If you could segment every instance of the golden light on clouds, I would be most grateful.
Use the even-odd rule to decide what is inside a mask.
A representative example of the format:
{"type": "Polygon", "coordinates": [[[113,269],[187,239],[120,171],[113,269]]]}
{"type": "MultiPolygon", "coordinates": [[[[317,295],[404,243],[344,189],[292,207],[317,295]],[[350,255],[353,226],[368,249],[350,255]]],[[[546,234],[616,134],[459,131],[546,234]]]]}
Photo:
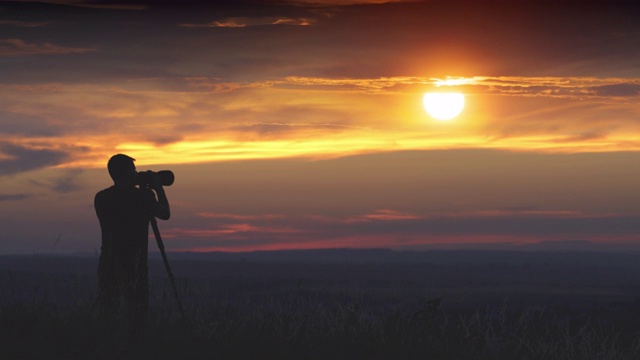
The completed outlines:
{"type": "Polygon", "coordinates": [[[640,79],[498,77],[444,78],[407,77],[383,78],[323,78],[288,77],[275,80],[235,83],[203,78],[173,79],[159,91],[156,79],[122,83],[69,85],[47,84],[36,86],[0,85],[0,103],[5,113],[5,126],[9,132],[0,140],[29,149],[59,151],[69,154],[59,166],[103,166],[103,159],[118,151],[151,163],[196,163],[223,161],[296,157],[322,158],[389,151],[468,148],[490,148],[529,151],[579,152],[586,151],[624,151],[640,149],[640,127],[635,120],[640,116],[640,104],[637,100],[640,79]],[[448,118],[462,110],[465,102],[474,109],[445,127],[432,123],[425,126],[426,113],[419,100],[426,93],[458,93],[429,101],[424,105],[445,107],[427,109],[435,117],[448,118]],[[37,130],[26,134],[26,127],[37,130]]]}
{"type": "MultiPolygon", "coordinates": [[[[398,133],[384,133],[380,132],[367,135],[346,134],[302,141],[298,141],[290,139],[257,141],[185,141],[160,147],[150,144],[139,144],[133,143],[121,144],[114,148],[115,152],[125,153],[137,158],[144,159],[146,164],[161,164],[200,163],[246,160],[294,158],[325,159],[351,155],[373,153],[378,152],[412,150],[424,148],[426,143],[431,149],[444,149],[452,147],[459,147],[463,144],[476,144],[480,139],[462,136],[455,138],[451,137],[430,139],[420,136],[411,137],[398,133]]],[[[85,164],[89,166],[104,166],[100,164],[85,164]]]]}

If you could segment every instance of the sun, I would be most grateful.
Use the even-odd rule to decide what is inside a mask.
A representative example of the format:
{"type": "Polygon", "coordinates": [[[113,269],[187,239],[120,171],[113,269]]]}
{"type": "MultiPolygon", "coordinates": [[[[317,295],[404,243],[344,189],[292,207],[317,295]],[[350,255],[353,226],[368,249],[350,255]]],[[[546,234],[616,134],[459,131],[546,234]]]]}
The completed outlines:
{"type": "Polygon", "coordinates": [[[465,98],[462,93],[454,92],[430,92],[424,94],[423,101],[423,105],[427,113],[434,118],[440,120],[448,120],[452,119],[461,113],[464,107],[465,102],[465,98]]]}

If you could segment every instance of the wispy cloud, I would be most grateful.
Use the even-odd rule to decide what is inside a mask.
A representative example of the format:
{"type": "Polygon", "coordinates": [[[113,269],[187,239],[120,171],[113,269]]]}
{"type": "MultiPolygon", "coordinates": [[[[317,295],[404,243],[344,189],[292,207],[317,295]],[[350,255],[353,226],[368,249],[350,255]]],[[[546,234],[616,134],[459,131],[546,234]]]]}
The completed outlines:
{"type": "Polygon", "coordinates": [[[239,28],[259,26],[284,25],[295,26],[307,26],[312,25],[315,21],[315,19],[307,18],[275,17],[232,17],[201,24],[196,24],[186,23],[180,24],[181,27],[190,28],[239,28]]]}
{"type": "Polygon", "coordinates": [[[282,79],[257,82],[235,83],[224,82],[218,79],[196,78],[186,79],[192,87],[207,89],[218,92],[226,92],[240,89],[255,88],[290,88],[297,89],[376,93],[386,94],[399,93],[412,93],[422,90],[460,91],[469,94],[480,94],[534,96],[554,98],[572,98],[581,99],[631,97],[640,96],[640,78],[607,78],[585,77],[486,77],[482,76],[466,77],[391,77],[369,78],[343,78],[290,76],[282,79]]]}
{"type": "Polygon", "coordinates": [[[416,0],[289,0],[288,3],[295,4],[307,4],[316,5],[320,4],[327,5],[342,5],[347,6],[351,5],[372,4],[377,4],[399,2],[412,2],[416,0]]]}
{"type": "Polygon", "coordinates": [[[273,134],[281,134],[289,132],[291,133],[300,134],[302,129],[329,130],[337,131],[346,130],[370,130],[372,129],[360,126],[355,126],[343,124],[305,123],[280,123],[274,122],[272,123],[245,123],[232,128],[232,129],[245,132],[248,131],[264,135],[273,134]]]}
{"type": "Polygon", "coordinates": [[[78,191],[84,188],[80,181],[80,177],[83,172],[83,169],[74,168],[76,169],[65,169],[62,174],[54,179],[50,185],[50,188],[55,192],[59,194],[65,194],[78,191]]]}
{"type": "Polygon", "coordinates": [[[38,2],[45,3],[58,4],[62,5],[69,6],[84,8],[107,9],[116,10],[143,10],[148,9],[148,6],[133,3],[129,4],[124,3],[120,4],[112,4],[106,3],[102,1],[84,0],[44,0],[38,2]]]}
{"type": "Polygon", "coordinates": [[[0,194],[0,202],[11,201],[16,201],[26,199],[30,197],[30,195],[26,194],[0,194]]]}
{"type": "Polygon", "coordinates": [[[381,221],[396,221],[411,220],[415,220],[423,218],[423,216],[414,214],[406,213],[401,212],[393,210],[378,210],[376,212],[355,217],[347,220],[347,222],[358,222],[381,221]]]}
{"type": "Polygon", "coordinates": [[[476,77],[471,85],[486,86],[488,93],[511,95],[522,95],[552,97],[588,98],[607,97],[631,97],[640,95],[640,78],[599,78],[577,77],[502,77],[490,78],[476,77]]]}
{"type": "Polygon", "coordinates": [[[11,57],[16,56],[39,55],[53,55],[74,54],[90,52],[96,49],[69,47],[48,43],[28,43],[27,41],[20,39],[5,39],[0,41],[0,56],[11,57]]]}
{"type": "Polygon", "coordinates": [[[380,210],[355,216],[320,216],[299,214],[294,216],[211,214],[215,219],[232,222],[200,226],[192,228],[173,228],[166,231],[169,237],[174,240],[174,246],[186,250],[259,250],[301,248],[374,247],[407,248],[428,244],[432,245],[451,246],[455,244],[526,243],[534,244],[543,241],[571,241],[576,240],[601,242],[614,239],[620,243],[636,240],[635,227],[639,215],[620,213],[598,214],[584,213],[572,210],[538,210],[531,208],[440,213],[410,213],[394,210],[380,210]]]}
{"type": "Polygon", "coordinates": [[[413,92],[420,88],[428,90],[461,91],[468,94],[516,95],[529,96],[589,98],[600,97],[629,97],[640,96],[640,78],[607,78],[573,77],[492,77],[474,76],[476,77],[448,77],[444,78],[422,77],[399,77],[359,79],[304,77],[288,77],[282,80],[270,82],[271,86],[294,86],[310,88],[339,89],[352,91],[356,90],[382,92],[413,92]]]}
{"type": "Polygon", "coordinates": [[[146,5],[130,4],[110,4],[102,3],[104,4],[98,3],[93,4],[91,3],[85,3],[77,1],[73,1],[69,2],[65,2],[69,5],[84,8],[98,9],[117,10],[134,11],[138,11],[146,10],[150,7],[146,5]]]}
{"type": "Polygon", "coordinates": [[[2,122],[2,126],[0,129],[0,135],[4,134],[13,136],[30,137],[52,136],[59,135],[59,128],[53,124],[48,123],[47,120],[40,117],[0,110],[0,122],[2,122]]]}
{"type": "Polygon", "coordinates": [[[46,149],[32,148],[28,148],[20,145],[16,145],[8,143],[0,143],[0,176],[5,175],[10,175],[37,169],[61,164],[68,160],[68,155],[65,151],[46,149]]]}
{"type": "Polygon", "coordinates": [[[200,212],[195,215],[200,217],[214,219],[239,220],[239,221],[256,220],[268,220],[281,219],[286,217],[280,214],[264,214],[252,215],[232,214],[224,213],[204,212],[200,212]]]}
{"type": "Polygon", "coordinates": [[[170,228],[164,231],[165,236],[168,238],[190,237],[191,238],[212,238],[218,236],[224,236],[228,239],[231,238],[242,241],[243,240],[247,241],[251,240],[257,236],[263,237],[276,235],[281,236],[285,234],[299,234],[303,232],[298,229],[290,227],[280,227],[258,226],[246,223],[238,223],[219,226],[214,228],[196,229],[174,228],[170,228]]]}
{"type": "Polygon", "coordinates": [[[50,22],[24,21],[10,20],[9,20],[0,20],[0,26],[11,26],[27,28],[37,27],[41,27],[46,26],[50,24],[50,22]]]}
{"type": "Polygon", "coordinates": [[[640,96],[640,81],[633,83],[629,83],[622,80],[616,84],[594,86],[589,89],[591,93],[597,96],[603,96],[626,97],[635,97],[640,96]]]}

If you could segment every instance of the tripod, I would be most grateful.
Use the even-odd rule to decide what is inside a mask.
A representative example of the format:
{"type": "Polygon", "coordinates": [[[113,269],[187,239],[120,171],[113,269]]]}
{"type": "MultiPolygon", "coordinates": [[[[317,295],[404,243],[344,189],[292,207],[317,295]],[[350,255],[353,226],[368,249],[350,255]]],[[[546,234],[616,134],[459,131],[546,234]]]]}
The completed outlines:
{"type": "Polygon", "coordinates": [[[157,225],[157,221],[155,216],[151,216],[150,220],[156,240],[158,246],[161,253],[164,264],[171,284],[173,289],[174,293],[182,318],[186,321],[187,319],[181,302],[177,288],[175,283],[175,279],[170,267],[166,254],[160,233],[157,225]]]}

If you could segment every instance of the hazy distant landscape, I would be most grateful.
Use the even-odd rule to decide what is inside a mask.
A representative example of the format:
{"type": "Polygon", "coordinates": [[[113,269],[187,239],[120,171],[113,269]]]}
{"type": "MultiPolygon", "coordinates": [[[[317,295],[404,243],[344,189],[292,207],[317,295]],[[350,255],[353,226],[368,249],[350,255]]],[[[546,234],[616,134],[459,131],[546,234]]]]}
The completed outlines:
{"type": "MultiPolygon", "coordinates": [[[[196,340],[176,339],[176,332],[185,335],[162,263],[156,253],[150,261],[151,297],[155,323],[154,344],[161,357],[190,350],[196,358],[223,352],[227,358],[262,357],[269,355],[350,358],[356,357],[383,358],[399,352],[401,358],[455,354],[477,358],[508,358],[508,354],[530,355],[532,359],[548,350],[552,359],[565,357],[569,346],[583,346],[581,358],[599,358],[603,354],[615,354],[619,358],[631,358],[640,352],[635,335],[640,327],[640,253],[465,251],[402,252],[386,250],[316,250],[242,253],[170,253],[170,260],[196,340]],[[534,339],[528,331],[551,338],[524,346],[523,339],[534,339]],[[468,332],[462,324],[475,327],[476,335],[468,332]],[[461,341],[465,347],[443,342],[446,338],[450,342],[461,341]],[[316,342],[323,344],[321,351],[310,345],[316,342]],[[351,341],[364,342],[353,349],[351,341]],[[496,339],[486,338],[491,332],[496,339]],[[246,350],[250,343],[255,350],[246,350]]],[[[91,310],[95,294],[95,270],[98,257],[78,257],[25,255],[0,257],[1,325],[3,338],[14,339],[11,353],[21,354],[16,329],[16,308],[23,318],[33,320],[33,328],[22,326],[23,335],[48,347],[51,342],[66,343],[59,329],[82,313],[84,330],[97,326],[91,310]],[[42,326],[58,329],[55,337],[42,330],[42,326]]],[[[94,343],[84,348],[83,353],[111,354],[94,343]]],[[[53,350],[56,355],[71,356],[68,350],[53,350]]],[[[38,355],[36,346],[23,355],[38,355]]],[[[82,336],[89,338],[92,331],[82,331],[82,336]]]]}
{"type": "MultiPolygon", "coordinates": [[[[248,253],[173,253],[169,255],[174,274],[182,286],[199,288],[212,298],[225,298],[260,292],[269,293],[305,290],[310,292],[353,291],[369,294],[373,303],[390,295],[408,298],[442,297],[446,306],[456,307],[490,305],[499,305],[506,300],[514,305],[552,305],[569,304],[575,307],[616,306],[640,296],[640,253],[565,252],[465,251],[432,251],[418,252],[381,250],[354,250],[339,249],[331,250],[254,252],[248,253]]],[[[52,301],[77,301],[77,295],[92,296],[98,257],[83,256],[17,255],[0,257],[0,267],[3,273],[1,285],[3,303],[30,298],[45,290],[52,301]]],[[[166,272],[158,254],[152,254],[149,267],[152,282],[158,286],[166,281],[166,272]]]]}

